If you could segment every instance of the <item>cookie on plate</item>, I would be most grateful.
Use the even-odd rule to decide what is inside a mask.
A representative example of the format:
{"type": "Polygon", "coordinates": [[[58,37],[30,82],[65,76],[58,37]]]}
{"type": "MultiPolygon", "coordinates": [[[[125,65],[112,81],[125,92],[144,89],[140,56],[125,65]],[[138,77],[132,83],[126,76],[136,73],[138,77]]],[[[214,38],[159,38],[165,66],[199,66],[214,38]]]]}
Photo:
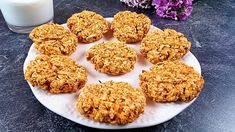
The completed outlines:
{"type": "Polygon", "coordinates": [[[42,55],[37,57],[36,58],[36,59],[30,62],[25,72],[25,79],[29,81],[30,82],[32,86],[38,86],[43,89],[55,94],[60,93],[64,93],[75,92],[79,89],[84,86],[87,80],[87,74],[84,68],[68,57],[66,56],[53,55],[51,56],[42,55]]]}
{"type": "Polygon", "coordinates": [[[154,101],[159,102],[171,102],[180,101],[185,102],[193,100],[194,98],[198,96],[198,95],[202,89],[204,82],[203,77],[196,71],[193,68],[178,60],[174,60],[176,61],[168,61],[160,62],[156,64],[148,71],[143,71],[141,75],[139,77],[140,81],[140,85],[146,95],[154,101]]]}
{"type": "Polygon", "coordinates": [[[109,23],[100,15],[94,12],[84,10],[86,11],[81,11],[83,12],[73,14],[67,21],[67,25],[70,30],[77,36],[79,42],[88,43],[96,41],[102,38],[104,33],[108,32],[109,28],[109,23]]]}
{"type": "Polygon", "coordinates": [[[35,43],[35,49],[42,54],[49,55],[70,55],[74,52],[75,52],[78,42],[76,36],[68,30],[63,27],[63,26],[56,24],[52,23],[48,23],[35,28],[36,29],[33,29],[29,36],[31,40],[35,43]]]}
{"type": "Polygon", "coordinates": [[[191,44],[183,34],[172,29],[165,29],[164,31],[158,30],[156,30],[148,34],[147,35],[141,42],[140,51],[151,63],[155,64],[162,61],[169,60],[176,60],[181,58],[190,50],[191,44]]]}
{"type": "Polygon", "coordinates": [[[151,21],[148,17],[143,14],[138,14],[134,12],[128,11],[120,11],[115,15],[111,25],[111,29],[113,30],[113,36],[117,38],[120,42],[121,41],[128,43],[133,43],[141,41],[146,35],[150,29],[151,21]]]}
{"type": "Polygon", "coordinates": [[[78,98],[76,106],[77,106],[77,110],[83,115],[96,121],[114,124],[125,124],[130,123],[137,119],[144,111],[144,107],[146,103],[146,99],[143,92],[139,89],[137,88],[133,88],[130,84],[123,82],[117,82],[110,81],[96,84],[92,84],[85,86],[78,98]]]}
{"type": "Polygon", "coordinates": [[[136,53],[133,48],[129,47],[125,44],[123,42],[115,41],[108,41],[110,42],[100,43],[102,44],[97,44],[91,47],[88,51],[86,55],[87,60],[91,62],[94,65],[95,69],[101,72],[112,75],[118,75],[126,73],[132,70],[133,69],[136,62],[137,57],[136,53]]]}

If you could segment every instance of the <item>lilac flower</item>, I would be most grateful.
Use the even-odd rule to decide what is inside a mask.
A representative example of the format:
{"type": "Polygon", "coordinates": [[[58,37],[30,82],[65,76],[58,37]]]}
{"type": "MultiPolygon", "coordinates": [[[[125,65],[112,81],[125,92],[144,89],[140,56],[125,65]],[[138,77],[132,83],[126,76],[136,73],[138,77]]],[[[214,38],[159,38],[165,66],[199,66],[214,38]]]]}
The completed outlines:
{"type": "Polygon", "coordinates": [[[152,0],[120,0],[120,1],[125,3],[126,4],[131,7],[146,8],[151,8],[152,0]]]}
{"type": "Polygon", "coordinates": [[[194,0],[153,0],[152,3],[153,6],[155,6],[156,12],[156,14],[160,17],[164,18],[168,18],[178,20],[185,20],[189,17],[191,13],[193,8],[192,5],[192,1],[194,0]]]}

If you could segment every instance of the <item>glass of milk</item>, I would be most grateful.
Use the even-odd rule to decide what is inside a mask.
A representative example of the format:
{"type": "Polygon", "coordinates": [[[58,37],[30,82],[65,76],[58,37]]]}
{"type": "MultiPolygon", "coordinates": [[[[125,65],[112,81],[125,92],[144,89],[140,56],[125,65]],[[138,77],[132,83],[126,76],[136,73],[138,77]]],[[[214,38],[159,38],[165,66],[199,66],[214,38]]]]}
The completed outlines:
{"type": "Polygon", "coordinates": [[[52,22],[53,20],[54,13],[53,8],[53,0],[0,0],[0,7],[4,18],[10,30],[11,30],[18,33],[27,33],[31,32],[31,30],[37,26],[38,26],[45,23],[52,22]]]}

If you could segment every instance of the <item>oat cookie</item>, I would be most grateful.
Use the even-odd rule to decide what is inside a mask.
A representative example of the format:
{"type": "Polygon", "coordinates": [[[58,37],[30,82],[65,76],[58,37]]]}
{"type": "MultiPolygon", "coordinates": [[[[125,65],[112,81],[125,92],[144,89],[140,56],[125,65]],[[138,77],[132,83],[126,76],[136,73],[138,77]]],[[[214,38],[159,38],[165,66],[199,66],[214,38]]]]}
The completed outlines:
{"type": "Polygon", "coordinates": [[[77,36],[79,42],[88,43],[96,41],[102,38],[104,33],[108,32],[109,28],[109,23],[100,15],[94,12],[85,10],[79,13],[73,14],[67,21],[67,25],[70,30],[77,36]]]}
{"type": "Polygon", "coordinates": [[[106,82],[97,84],[92,84],[85,86],[83,90],[79,96],[77,100],[77,110],[83,115],[96,121],[114,124],[125,124],[130,123],[137,119],[144,111],[144,107],[146,103],[146,99],[143,92],[139,89],[138,88],[134,88],[130,85],[128,83],[122,82],[117,82],[110,81],[106,82]]]}
{"type": "Polygon", "coordinates": [[[133,43],[141,41],[146,35],[150,29],[151,21],[148,17],[143,14],[138,14],[134,12],[126,11],[120,11],[122,12],[118,12],[114,17],[114,19],[111,25],[111,29],[113,30],[113,36],[117,38],[120,42],[121,41],[128,43],[133,43]]]}
{"type": "Polygon", "coordinates": [[[156,30],[150,33],[142,40],[140,48],[140,52],[152,63],[154,64],[160,62],[160,61],[171,60],[176,60],[181,58],[190,50],[191,44],[183,34],[172,29],[165,29],[164,31],[158,30],[156,30]]]}
{"type": "Polygon", "coordinates": [[[202,76],[198,73],[191,67],[182,62],[181,62],[177,60],[173,61],[168,61],[160,62],[155,65],[148,71],[143,71],[141,75],[139,77],[140,81],[140,85],[146,95],[154,101],[159,102],[169,102],[180,101],[185,102],[193,100],[194,98],[198,96],[198,95],[202,89],[204,82],[202,76]]]}
{"type": "Polygon", "coordinates": [[[52,23],[48,23],[35,28],[36,29],[33,29],[29,36],[31,40],[35,43],[35,49],[42,54],[49,55],[70,55],[74,52],[75,52],[78,42],[76,36],[68,30],[63,27],[63,26],[56,24],[52,23]]]}
{"type": "Polygon", "coordinates": [[[79,89],[84,86],[87,80],[87,75],[85,69],[81,66],[77,64],[73,60],[66,56],[53,55],[51,56],[42,55],[37,57],[36,58],[36,59],[30,62],[25,72],[25,79],[29,81],[33,86],[38,86],[43,89],[55,94],[60,93],[64,93],[75,92],[79,89]]]}
{"type": "Polygon", "coordinates": [[[108,74],[114,75],[118,75],[126,73],[132,70],[133,69],[136,62],[137,55],[133,48],[129,47],[125,44],[123,42],[115,41],[108,41],[110,42],[100,43],[102,44],[97,44],[91,47],[88,51],[86,55],[87,60],[88,60],[94,65],[95,69],[101,72],[108,74]]]}

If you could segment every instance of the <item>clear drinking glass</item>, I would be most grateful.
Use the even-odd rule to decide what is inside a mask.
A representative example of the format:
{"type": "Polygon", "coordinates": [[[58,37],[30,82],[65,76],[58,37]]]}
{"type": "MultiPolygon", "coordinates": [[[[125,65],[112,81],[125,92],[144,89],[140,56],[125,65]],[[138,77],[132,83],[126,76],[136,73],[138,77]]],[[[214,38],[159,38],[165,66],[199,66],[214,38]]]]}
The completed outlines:
{"type": "Polygon", "coordinates": [[[18,33],[27,33],[31,32],[31,30],[37,26],[38,26],[45,23],[52,22],[53,20],[54,15],[53,4],[53,0],[0,0],[0,7],[4,18],[10,30],[11,30],[18,33]]]}

